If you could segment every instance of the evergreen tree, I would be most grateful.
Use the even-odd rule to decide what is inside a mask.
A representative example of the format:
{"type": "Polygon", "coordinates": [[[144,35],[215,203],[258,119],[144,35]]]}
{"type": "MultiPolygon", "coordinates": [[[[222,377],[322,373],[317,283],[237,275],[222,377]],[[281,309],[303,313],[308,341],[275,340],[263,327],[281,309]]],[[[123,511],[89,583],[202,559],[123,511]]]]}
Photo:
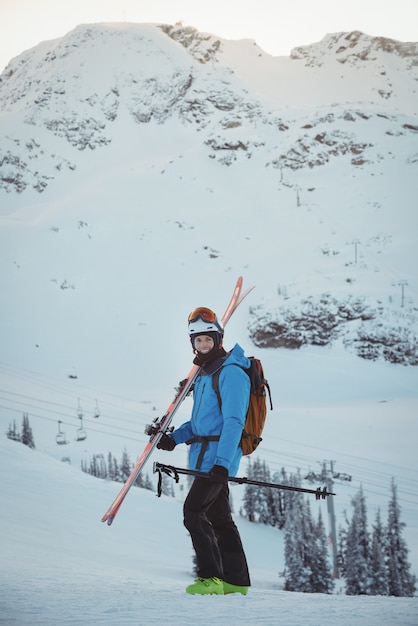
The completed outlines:
{"type": "Polygon", "coordinates": [[[367,529],[367,513],[365,500],[362,488],[359,491],[353,499],[352,504],[354,508],[353,515],[348,529],[346,545],[345,560],[346,591],[347,595],[363,595],[369,593],[369,588],[370,556],[369,535],[367,529]]]}
{"type": "Polygon", "coordinates": [[[111,452],[108,453],[107,466],[107,473],[109,480],[117,482],[120,482],[120,473],[118,464],[117,459],[113,456],[111,452]]]}
{"type": "Polygon", "coordinates": [[[174,491],[173,481],[167,474],[163,474],[162,476],[161,489],[161,493],[164,495],[173,497],[175,496],[174,491]]]}
{"type": "Polygon", "coordinates": [[[380,509],[378,509],[373,529],[371,543],[370,568],[370,595],[388,595],[388,575],[385,560],[386,545],[385,544],[385,530],[381,524],[380,509]]]}
{"type": "Polygon", "coordinates": [[[96,466],[97,476],[102,479],[107,479],[108,475],[107,472],[107,468],[105,460],[103,454],[97,454],[96,457],[96,466]]]}
{"type": "Polygon", "coordinates": [[[120,473],[120,481],[124,483],[127,479],[132,471],[132,467],[130,459],[127,451],[125,447],[122,454],[121,464],[119,469],[120,473]]]}
{"type": "Polygon", "coordinates": [[[8,430],[6,434],[9,439],[16,441],[21,441],[21,437],[20,433],[17,429],[16,421],[14,420],[13,419],[13,424],[9,424],[9,426],[8,430]]]}
{"type": "Polygon", "coordinates": [[[29,424],[28,413],[23,413],[22,429],[21,442],[26,445],[32,449],[35,449],[35,445],[32,430],[29,424]]]}
{"type": "MultiPolygon", "coordinates": [[[[272,489],[271,508],[271,525],[283,530],[285,523],[285,500],[284,491],[277,489],[272,489]]],[[[283,467],[280,472],[273,475],[273,482],[277,484],[287,484],[288,478],[285,470],[283,467]]]]}
{"type": "Polygon", "coordinates": [[[314,539],[314,552],[312,566],[312,591],[319,593],[331,593],[333,589],[334,583],[332,576],[331,569],[328,557],[328,543],[326,531],[322,518],[321,510],[319,508],[318,520],[313,529],[314,539]]]}
{"type": "Polygon", "coordinates": [[[144,485],[143,488],[152,491],[154,491],[154,487],[152,482],[150,479],[148,473],[145,477],[144,481],[144,485]]]}
{"type": "Polygon", "coordinates": [[[96,477],[97,475],[97,466],[96,455],[93,455],[92,459],[90,460],[90,464],[88,472],[91,475],[96,477]]]}
{"type": "Polygon", "coordinates": [[[89,473],[94,476],[103,479],[107,479],[107,472],[106,465],[104,461],[103,454],[93,455],[90,464],[90,468],[89,473]]]}
{"type": "MultiPolygon", "coordinates": [[[[243,504],[240,510],[240,514],[252,522],[262,523],[281,528],[284,526],[284,518],[283,513],[284,507],[283,492],[271,488],[258,485],[246,484],[244,492],[243,504]]],[[[248,459],[248,469],[247,476],[252,480],[268,483],[271,482],[270,471],[265,461],[262,461],[257,458],[255,461],[248,459]]]]}
{"type": "MultiPolygon", "coordinates": [[[[240,514],[251,522],[256,522],[256,486],[248,484],[246,484],[244,489],[243,502],[240,512],[240,514]]],[[[252,462],[251,458],[248,458],[248,470],[247,474],[249,478],[252,478],[252,462]]]]}
{"type": "Polygon", "coordinates": [[[347,530],[349,523],[346,517],[346,529],[341,526],[339,527],[338,538],[337,566],[337,567],[341,577],[345,577],[346,572],[345,567],[345,558],[347,542],[347,530]]]}
{"type": "MultiPolygon", "coordinates": [[[[256,486],[255,495],[254,510],[257,523],[269,524],[271,519],[269,505],[271,490],[270,488],[260,486],[256,486]]],[[[265,461],[262,461],[257,458],[252,465],[251,479],[263,482],[270,482],[270,471],[265,461]]]]}
{"type": "MultiPolygon", "coordinates": [[[[324,547],[326,543],[325,531],[322,524],[315,525],[312,518],[310,506],[308,500],[304,500],[301,493],[288,491],[286,498],[285,548],[285,590],[304,592],[317,592],[328,593],[332,587],[332,582],[330,577],[329,566],[327,571],[326,557],[324,547]]],[[[300,476],[290,476],[289,484],[299,487],[301,483],[300,476]]]]}
{"type": "Polygon", "coordinates": [[[386,548],[387,554],[388,582],[388,595],[400,597],[402,596],[413,597],[416,590],[416,579],[410,570],[410,564],[408,561],[408,552],[405,541],[402,536],[402,530],[406,525],[400,521],[400,509],[397,497],[397,487],[393,478],[391,484],[391,496],[388,507],[387,540],[386,548]]]}
{"type": "Polygon", "coordinates": [[[144,480],[142,470],[137,477],[134,483],[134,485],[140,488],[144,488],[144,480]]]}
{"type": "Polygon", "coordinates": [[[285,534],[284,538],[285,544],[285,580],[284,589],[287,591],[297,591],[304,592],[309,591],[309,583],[310,571],[305,566],[305,550],[302,525],[303,509],[303,501],[300,493],[291,493],[288,502],[285,526],[285,534]]]}

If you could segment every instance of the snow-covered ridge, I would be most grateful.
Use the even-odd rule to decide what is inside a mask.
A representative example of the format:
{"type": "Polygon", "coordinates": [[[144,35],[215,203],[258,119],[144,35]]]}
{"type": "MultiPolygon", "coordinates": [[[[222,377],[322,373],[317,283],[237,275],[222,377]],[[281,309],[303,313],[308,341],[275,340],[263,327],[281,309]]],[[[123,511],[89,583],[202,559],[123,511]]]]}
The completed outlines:
{"type": "Polygon", "coordinates": [[[307,64],[320,65],[322,61],[333,58],[340,63],[358,64],[363,61],[373,62],[378,60],[382,52],[403,59],[405,68],[411,71],[412,76],[416,77],[418,61],[418,42],[404,42],[382,37],[373,37],[358,31],[353,31],[348,33],[341,32],[326,35],[319,43],[294,48],[291,52],[291,59],[304,59],[307,64]]]}
{"type": "MultiPolygon", "coordinates": [[[[127,114],[132,124],[163,124],[171,120],[180,121],[185,131],[200,132],[196,140],[207,147],[206,155],[228,166],[241,157],[249,158],[258,151],[265,165],[296,168],[320,165],[339,155],[352,154],[352,165],[361,165],[374,159],[367,149],[374,144],[363,124],[361,132],[350,132],[346,123],[381,116],[381,132],[394,136],[418,132],[418,123],[409,114],[409,107],[399,107],[399,94],[387,86],[401,84],[407,93],[415,91],[418,68],[417,45],[393,42],[389,45],[360,33],[329,35],[317,44],[297,49],[289,59],[281,58],[273,65],[247,42],[231,43],[188,27],[160,25],[103,25],[81,25],[60,39],[43,43],[10,62],[0,78],[1,134],[0,189],[19,193],[31,187],[41,192],[63,171],[75,171],[77,158],[74,152],[108,147],[119,131],[118,124],[127,114]],[[304,73],[298,77],[299,85],[307,84],[307,96],[311,79],[323,81],[316,73],[315,66],[332,62],[336,53],[340,59],[344,41],[350,51],[350,67],[335,70],[351,81],[355,77],[349,102],[329,105],[325,96],[321,112],[309,110],[304,119],[288,110],[285,102],[281,102],[281,111],[270,108],[270,101],[264,101],[252,80],[262,72],[264,83],[286,84],[288,71],[298,74],[297,59],[305,59],[304,73]],[[241,62],[242,76],[237,66],[238,45],[260,66],[249,76],[247,57],[241,62]],[[362,104],[366,81],[369,101],[362,104]],[[397,110],[388,107],[393,98],[397,110]],[[14,124],[19,124],[19,132],[13,132],[14,124]],[[399,58],[406,60],[402,67],[399,58]]],[[[338,89],[332,76],[326,76],[338,96],[338,89]]],[[[329,92],[318,85],[316,92],[329,92]]],[[[410,155],[410,161],[415,163],[415,152],[410,155]]],[[[307,101],[302,92],[300,102],[307,101]]]]}

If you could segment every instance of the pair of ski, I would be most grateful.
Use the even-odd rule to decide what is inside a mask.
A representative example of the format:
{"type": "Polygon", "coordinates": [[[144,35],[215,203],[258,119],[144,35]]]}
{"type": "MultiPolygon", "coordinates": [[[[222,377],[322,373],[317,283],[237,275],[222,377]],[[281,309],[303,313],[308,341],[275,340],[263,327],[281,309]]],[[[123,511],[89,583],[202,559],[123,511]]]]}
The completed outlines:
{"type": "MultiPolygon", "coordinates": [[[[131,473],[124,484],[122,488],[102,518],[101,521],[111,525],[131,487],[137,479],[140,473],[162,436],[168,429],[179,407],[190,391],[197,376],[200,370],[199,366],[194,365],[188,374],[186,379],[182,382],[181,387],[162,418],[156,418],[153,422],[151,426],[147,426],[146,433],[150,435],[150,439],[136,463],[131,473]]],[[[243,278],[239,277],[236,283],[232,296],[224,314],[221,319],[221,323],[223,327],[227,324],[230,318],[234,312],[254,287],[251,287],[244,291],[242,291],[243,278]]]]}

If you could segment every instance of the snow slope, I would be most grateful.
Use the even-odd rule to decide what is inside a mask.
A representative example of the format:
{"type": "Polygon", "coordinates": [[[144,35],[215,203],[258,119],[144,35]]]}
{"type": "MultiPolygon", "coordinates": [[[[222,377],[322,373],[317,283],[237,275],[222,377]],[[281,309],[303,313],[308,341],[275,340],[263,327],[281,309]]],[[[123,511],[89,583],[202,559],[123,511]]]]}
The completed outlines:
{"type": "Polygon", "coordinates": [[[252,588],[247,596],[203,597],[188,596],[183,590],[191,579],[191,545],[181,522],[181,503],[171,497],[158,499],[150,492],[135,488],[124,505],[124,510],[110,528],[99,522],[100,513],[113,497],[115,486],[86,475],[76,469],[17,443],[2,439],[0,443],[1,507],[0,530],[2,558],[0,568],[1,593],[0,598],[1,623],[6,625],[81,626],[110,623],[118,626],[158,624],[210,625],[214,622],[236,624],[259,624],[271,626],[279,622],[291,626],[351,626],[354,622],[360,626],[417,626],[418,598],[356,597],[333,595],[286,593],[281,590],[278,572],[283,569],[281,533],[237,519],[244,542],[252,575],[252,588]]]}

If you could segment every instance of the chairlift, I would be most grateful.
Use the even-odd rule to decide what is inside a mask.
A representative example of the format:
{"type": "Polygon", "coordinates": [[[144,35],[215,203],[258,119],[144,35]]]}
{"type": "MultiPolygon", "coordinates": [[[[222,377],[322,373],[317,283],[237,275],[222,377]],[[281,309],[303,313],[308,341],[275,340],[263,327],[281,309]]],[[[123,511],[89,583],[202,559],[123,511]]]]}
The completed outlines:
{"type": "Polygon", "coordinates": [[[96,404],[94,412],[94,418],[99,418],[100,416],[100,412],[97,399],[96,400],[96,404]]]}
{"type": "Polygon", "coordinates": [[[83,415],[82,409],[81,407],[80,400],[78,397],[78,401],[77,416],[80,418],[78,419],[82,419],[83,415]]]}
{"type": "Polygon", "coordinates": [[[80,422],[80,428],[77,429],[76,437],[76,441],[82,441],[86,439],[87,437],[87,433],[84,429],[83,427],[82,416],[79,416],[80,422]]]}
{"type": "Polygon", "coordinates": [[[56,436],[56,442],[58,445],[62,445],[70,443],[66,440],[66,436],[65,432],[62,432],[61,429],[61,425],[62,421],[60,420],[58,420],[58,433],[56,436]]]}

